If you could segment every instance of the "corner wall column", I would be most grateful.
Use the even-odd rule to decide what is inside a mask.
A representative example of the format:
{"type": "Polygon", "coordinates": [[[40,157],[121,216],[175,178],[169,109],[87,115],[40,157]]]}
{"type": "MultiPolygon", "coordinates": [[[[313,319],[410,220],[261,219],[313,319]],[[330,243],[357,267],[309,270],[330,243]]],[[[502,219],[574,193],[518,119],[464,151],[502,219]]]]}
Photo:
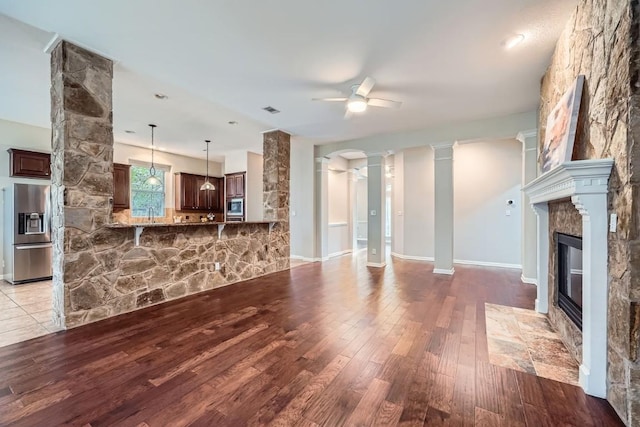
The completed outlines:
{"type": "Polygon", "coordinates": [[[536,267],[537,281],[537,296],[535,302],[535,310],[540,313],[547,314],[548,310],[549,297],[548,292],[548,282],[549,278],[548,274],[549,266],[549,217],[548,204],[545,202],[533,204],[533,209],[536,216],[537,241],[536,239],[537,253],[536,267]]]}
{"type": "Polygon", "coordinates": [[[328,259],[328,171],[329,159],[325,157],[319,157],[315,159],[315,185],[316,189],[315,194],[316,198],[315,202],[316,206],[315,212],[316,218],[316,237],[315,258],[321,261],[328,259]]]}
{"type": "Polygon", "coordinates": [[[434,152],[434,183],[435,187],[434,208],[434,221],[435,225],[434,236],[434,273],[451,275],[454,273],[453,260],[454,207],[453,198],[453,143],[444,143],[432,145],[434,152]]]}
{"type": "Polygon", "coordinates": [[[384,267],[386,264],[385,220],[385,198],[386,194],[385,183],[385,159],[386,153],[367,153],[367,193],[368,197],[367,204],[368,213],[367,236],[367,244],[368,248],[367,257],[367,266],[374,267],[384,267]]]}
{"type": "MultiPolygon", "coordinates": [[[[537,272],[537,247],[536,218],[535,212],[529,208],[530,204],[530,198],[522,191],[521,198],[522,215],[521,228],[521,258],[522,270],[521,279],[524,283],[537,284],[538,277],[537,272]]],[[[517,138],[522,144],[522,178],[521,183],[523,187],[535,179],[538,175],[537,150],[537,130],[533,130],[519,133],[517,138]]]]}
{"type": "Polygon", "coordinates": [[[602,398],[607,398],[607,318],[608,278],[607,274],[608,250],[608,239],[607,194],[574,195],[571,200],[582,216],[583,267],[582,286],[583,293],[582,298],[582,331],[583,335],[582,362],[579,371],[579,382],[585,393],[602,398]]]}

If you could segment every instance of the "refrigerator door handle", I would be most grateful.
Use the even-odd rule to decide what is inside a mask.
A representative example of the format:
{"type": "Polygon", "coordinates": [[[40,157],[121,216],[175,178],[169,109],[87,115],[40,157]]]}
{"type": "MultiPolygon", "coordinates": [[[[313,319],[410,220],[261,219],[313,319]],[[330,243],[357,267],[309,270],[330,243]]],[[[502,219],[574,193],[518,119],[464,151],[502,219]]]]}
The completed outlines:
{"type": "Polygon", "coordinates": [[[49,243],[45,243],[47,244],[39,244],[25,245],[15,246],[15,249],[20,250],[36,249],[51,248],[53,244],[49,243]]]}

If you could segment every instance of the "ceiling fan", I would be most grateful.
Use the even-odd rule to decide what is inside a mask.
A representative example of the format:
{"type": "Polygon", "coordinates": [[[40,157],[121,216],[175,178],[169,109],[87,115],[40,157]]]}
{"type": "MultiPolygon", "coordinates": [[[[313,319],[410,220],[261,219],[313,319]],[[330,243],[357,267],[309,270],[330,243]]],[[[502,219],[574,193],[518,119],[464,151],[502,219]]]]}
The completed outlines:
{"type": "Polygon", "coordinates": [[[352,85],[352,92],[349,97],[327,98],[313,98],[312,101],[345,102],[346,104],[347,110],[344,118],[349,118],[354,113],[364,112],[368,106],[388,108],[399,108],[402,104],[402,102],[377,98],[371,98],[367,97],[375,84],[375,80],[370,77],[366,77],[361,84],[352,85]]]}

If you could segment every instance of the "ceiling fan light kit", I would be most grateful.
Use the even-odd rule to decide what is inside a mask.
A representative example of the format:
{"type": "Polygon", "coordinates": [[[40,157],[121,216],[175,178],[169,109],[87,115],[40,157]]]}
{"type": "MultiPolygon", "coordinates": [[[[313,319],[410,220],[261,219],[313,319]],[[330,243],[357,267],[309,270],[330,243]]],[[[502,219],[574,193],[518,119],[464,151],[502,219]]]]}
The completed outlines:
{"type": "Polygon", "coordinates": [[[367,108],[367,100],[364,98],[356,95],[351,97],[350,97],[347,103],[347,107],[349,111],[355,113],[364,112],[367,108]]]}

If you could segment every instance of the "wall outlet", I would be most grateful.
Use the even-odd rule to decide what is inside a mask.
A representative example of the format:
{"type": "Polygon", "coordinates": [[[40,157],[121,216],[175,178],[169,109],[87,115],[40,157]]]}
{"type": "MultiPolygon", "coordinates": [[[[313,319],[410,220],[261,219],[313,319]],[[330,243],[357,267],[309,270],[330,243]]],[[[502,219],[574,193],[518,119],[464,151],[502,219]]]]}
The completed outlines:
{"type": "Polygon", "coordinates": [[[511,216],[511,210],[509,209],[507,209],[505,213],[506,216],[511,216]]]}
{"type": "Polygon", "coordinates": [[[375,255],[377,254],[377,251],[374,247],[371,251],[372,254],[375,255]]]}
{"type": "Polygon", "coordinates": [[[215,270],[218,271],[222,268],[221,267],[220,262],[216,262],[215,265],[215,270]]]}
{"type": "Polygon", "coordinates": [[[617,213],[616,215],[615,213],[610,215],[610,220],[609,231],[613,233],[615,233],[617,230],[617,213]]]}

